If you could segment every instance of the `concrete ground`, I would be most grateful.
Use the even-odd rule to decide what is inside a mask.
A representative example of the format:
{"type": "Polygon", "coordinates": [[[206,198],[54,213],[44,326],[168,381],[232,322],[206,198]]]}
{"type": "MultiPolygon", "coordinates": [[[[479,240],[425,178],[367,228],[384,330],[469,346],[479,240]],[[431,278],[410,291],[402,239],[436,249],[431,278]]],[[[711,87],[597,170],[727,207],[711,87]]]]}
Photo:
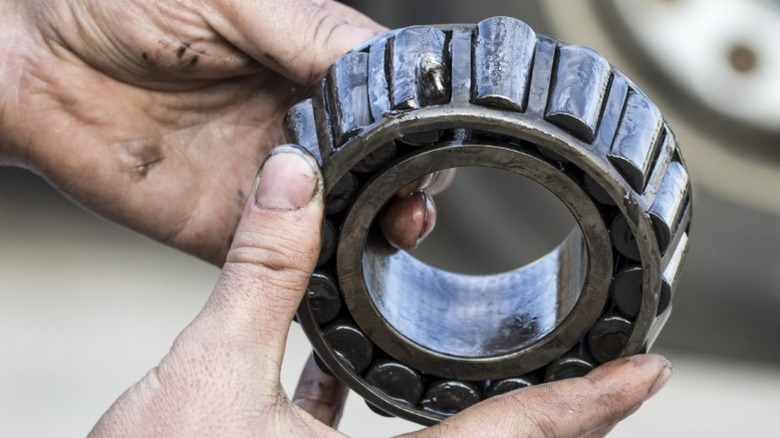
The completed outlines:
{"type": "MultiPolygon", "coordinates": [[[[218,269],[102,220],[74,206],[33,177],[9,168],[0,170],[0,340],[0,436],[84,436],[112,401],[157,363],[178,333],[200,309],[219,273],[218,269]]],[[[668,387],[615,430],[614,437],[689,437],[778,436],[774,415],[780,410],[780,367],[755,362],[726,360],[716,356],[695,355],[681,351],[659,349],[675,364],[675,375],[668,387]]],[[[358,396],[351,395],[341,429],[347,435],[363,437],[385,436],[418,429],[413,423],[379,417],[368,410],[358,396]]],[[[291,391],[310,346],[297,326],[291,334],[282,377],[285,387],[291,391]]]]}

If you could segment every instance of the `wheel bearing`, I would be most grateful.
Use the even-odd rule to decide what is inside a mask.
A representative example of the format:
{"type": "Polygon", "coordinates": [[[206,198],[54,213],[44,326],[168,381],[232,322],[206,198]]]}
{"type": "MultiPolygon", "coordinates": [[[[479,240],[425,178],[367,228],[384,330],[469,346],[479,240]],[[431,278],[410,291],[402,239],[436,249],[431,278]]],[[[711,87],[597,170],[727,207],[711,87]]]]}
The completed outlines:
{"type": "Polygon", "coordinates": [[[670,301],[687,247],[691,210],[689,179],[675,138],[655,105],[633,84],[595,52],[538,35],[519,20],[499,16],[474,25],[418,26],[387,32],[337,60],[309,97],[291,109],[286,120],[289,141],[308,149],[322,165],[327,195],[327,217],[319,266],[297,316],[323,365],[365,398],[372,408],[424,424],[434,423],[484,398],[528,384],[582,375],[601,362],[648,350],[672,310],[670,301]],[[551,190],[569,209],[579,225],[556,249],[538,261],[508,273],[477,277],[448,273],[423,264],[406,253],[392,249],[376,232],[373,222],[380,209],[398,188],[428,173],[464,165],[499,168],[527,176],[551,190]]]}

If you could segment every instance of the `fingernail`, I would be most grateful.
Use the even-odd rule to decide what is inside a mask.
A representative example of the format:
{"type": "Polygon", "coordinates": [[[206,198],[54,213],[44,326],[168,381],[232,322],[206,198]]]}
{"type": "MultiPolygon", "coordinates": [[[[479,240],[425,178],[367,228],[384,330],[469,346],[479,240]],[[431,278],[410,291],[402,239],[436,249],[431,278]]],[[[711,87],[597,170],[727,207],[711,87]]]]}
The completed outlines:
{"type": "Polygon", "coordinates": [[[263,209],[276,210],[296,210],[308,205],[319,192],[321,186],[319,173],[313,160],[308,154],[296,146],[287,145],[275,148],[261,167],[256,185],[255,200],[257,206],[263,209]]]}
{"type": "Polygon", "coordinates": [[[659,374],[655,381],[651,387],[648,393],[648,399],[652,397],[658,393],[668,382],[671,378],[673,373],[673,369],[671,365],[667,365],[659,374]]]}
{"type": "Polygon", "coordinates": [[[433,181],[435,174],[429,174],[418,179],[402,187],[396,192],[396,196],[402,198],[409,198],[422,191],[426,189],[433,181]]]}
{"type": "Polygon", "coordinates": [[[437,219],[437,211],[432,197],[426,192],[422,190],[421,194],[423,202],[425,206],[425,214],[422,226],[417,240],[416,241],[415,247],[419,245],[432,231],[435,226],[437,219]]]}

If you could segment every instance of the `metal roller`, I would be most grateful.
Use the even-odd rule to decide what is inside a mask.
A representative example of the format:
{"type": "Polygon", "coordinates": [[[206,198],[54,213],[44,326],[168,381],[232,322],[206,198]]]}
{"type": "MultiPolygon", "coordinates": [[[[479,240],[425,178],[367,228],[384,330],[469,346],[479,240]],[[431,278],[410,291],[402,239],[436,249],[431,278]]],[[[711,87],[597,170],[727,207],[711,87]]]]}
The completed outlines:
{"type": "Polygon", "coordinates": [[[624,350],[633,329],[633,323],[623,316],[611,314],[601,318],[594,325],[589,332],[587,338],[588,347],[591,354],[597,362],[604,363],[616,359],[624,350]]]}
{"type": "Polygon", "coordinates": [[[349,172],[340,179],[328,192],[326,201],[325,214],[332,214],[337,213],[345,209],[352,198],[359,188],[359,184],[357,178],[353,173],[349,172]]]}
{"type": "Polygon", "coordinates": [[[477,403],[482,400],[481,392],[477,386],[472,383],[454,380],[446,380],[432,383],[428,385],[424,396],[420,403],[422,408],[433,413],[446,416],[455,414],[477,403]]]}
{"type": "Polygon", "coordinates": [[[318,324],[325,324],[333,320],[338,314],[342,307],[342,303],[337,284],[335,280],[327,272],[315,272],[312,276],[307,288],[306,299],[310,305],[311,311],[318,324]]]}
{"type": "Polygon", "coordinates": [[[384,359],[374,363],[366,373],[364,377],[367,383],[387,396],[402,403],[412,406],[416,405],[420,400],[423,394],[424,386],[421,375],[417,371],[410,367],[392,360],[384,359]]]}
{"type": "Polygon", "coordinates": [[[596,365],[596,361],[592,356],[584,343],[581,343],[576,346],[559,358],[549,364],[546,368],[544,382],[551,382],[569,378],[582,377],[592,370],[596,365]]]}
{"type": "Polygon", "coordinates": [[[537,373],[530,373],[523,376],[507,378],[491,382],[485,390],[485,398],[488,398],[507,393],[519,389],[525,388],[542,382],[543,378],[537,373]]]}
{"type": "MultiPolygon", "coordinates": [[[[339,360],[340,364],[346,366],[355,373],[360,374],[370,365],[373,358],[374,351],[372,342],[363,334],[361,330],[351,323],[344,321],[337,321],[323,328],[322,332],[324,338],[331,347],[332,351],[339,360]]],[[[327,364],[327,360],[320,357],[326,364],[326,368],[332,371],[333,367],[327,364]]]]}
{"type": "Polygon", "coordinates": [[[320,253],[318,259],[317,266],[322,266],[330,260],[335,251],[337,242],[337,231],[334,225],[331,221],[326,219],[323,224],[322,233],[322,237],[320,253]]]}
{"type": "Polygon", "coordinates": [[[322,164],[328,204],[315,294],[306,294],[297,316],[322,365],[364,397],[373,410],[425,424],[432,424],[485,398],[528,385],[584,375],[601,362],[647,350],[670,314],[672,295],[686,251],[691,210],[690,184],[676,140],[657,108],[640,89],[594,51],[537,34],[518,20],[499,16],[474,25],[419,26],[387,32],[364,44],[335,64],[307,99],[293,108],[285,121],[289,140],[307,148],[322,164]],[[374,224],[378,213],[400,188],[416,179],[441,170],[471,166],[490,167],[522,175],[544,186],[566,206],[578,224],[558,246],[535,262],[501,274],[474,276],[439,270],[389,245],[374,224]]]}

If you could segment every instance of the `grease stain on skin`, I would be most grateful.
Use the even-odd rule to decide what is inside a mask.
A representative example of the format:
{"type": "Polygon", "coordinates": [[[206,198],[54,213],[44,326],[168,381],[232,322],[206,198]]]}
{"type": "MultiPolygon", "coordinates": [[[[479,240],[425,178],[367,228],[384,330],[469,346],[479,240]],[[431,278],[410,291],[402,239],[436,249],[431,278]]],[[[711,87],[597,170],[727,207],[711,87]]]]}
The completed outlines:
{"type": "Polygon", "coordinates": [[[189,50],[191,46],[191,42],[183,42],[176,51],[176,55],[179,60],[183,60],[184,54],[189,50]]]}

